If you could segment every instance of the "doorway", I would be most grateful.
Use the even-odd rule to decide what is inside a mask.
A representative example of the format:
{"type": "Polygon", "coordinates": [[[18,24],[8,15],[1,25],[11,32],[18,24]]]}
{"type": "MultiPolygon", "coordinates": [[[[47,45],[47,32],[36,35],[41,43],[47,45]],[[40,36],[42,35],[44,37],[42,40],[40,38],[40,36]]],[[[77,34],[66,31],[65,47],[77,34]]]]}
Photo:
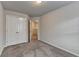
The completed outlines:
{"type": "Polygon", "coordinates": [[[6,46],[14,45],[17,44],[25,42],[29,41],[28,40],[28,30],[27,32],[28,28],[28,22],[26,21],[28,21],[26,17],[21,16],[12,14],[6,14],[6,46]]]}
{"type": "Polygon", "coordinates": [[[39,21],[37,20],[30,20],[29,24],[30,22],[30,40],[28,41],[36,40],[40,39],[38,38],[39,34],[39,21]]]}

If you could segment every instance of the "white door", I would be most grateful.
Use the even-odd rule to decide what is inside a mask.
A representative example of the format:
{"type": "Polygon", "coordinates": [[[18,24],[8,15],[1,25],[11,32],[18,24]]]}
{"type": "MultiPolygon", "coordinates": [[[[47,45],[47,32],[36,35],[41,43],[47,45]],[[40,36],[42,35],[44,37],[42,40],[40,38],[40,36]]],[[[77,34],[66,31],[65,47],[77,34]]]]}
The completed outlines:
{"type": "Polygon", "coordinates": [[[6,15],[6,46],[17,44],[25,42],[29,41],[28,40],[28,22],[27,18],[22,17],[15,15],[8,15],[10,14],[6,15]]]}

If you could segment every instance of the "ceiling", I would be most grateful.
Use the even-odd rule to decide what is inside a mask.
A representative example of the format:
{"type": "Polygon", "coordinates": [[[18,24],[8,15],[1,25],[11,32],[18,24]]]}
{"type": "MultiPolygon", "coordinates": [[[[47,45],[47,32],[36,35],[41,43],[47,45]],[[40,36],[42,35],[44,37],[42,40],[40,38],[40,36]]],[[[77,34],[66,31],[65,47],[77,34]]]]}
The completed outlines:
{"type": "Polygon", "coordinates": [[[40,16],[44,14],[50,12],[48,11],[52,11],[64,6],[69,4],[73,2],[69,1],[44,1],[40,4],[35,4],[35,2],[33,1],[4,1],[2,2],[4,9],[5,9],[19,12],[29,14],[27,15],[34,17],[32,16],[36,17],[34,16],[40,16]]]}

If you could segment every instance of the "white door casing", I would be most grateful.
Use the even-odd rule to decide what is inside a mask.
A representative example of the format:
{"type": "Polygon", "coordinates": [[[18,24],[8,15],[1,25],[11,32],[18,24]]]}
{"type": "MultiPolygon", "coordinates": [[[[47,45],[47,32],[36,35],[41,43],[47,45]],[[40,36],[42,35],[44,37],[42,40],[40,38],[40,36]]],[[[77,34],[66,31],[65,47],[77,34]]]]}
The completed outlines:
{"type": "Polygon", "coordinates": [[[29,41],[28,40],[28,21],[26,17],[16,16],[18,15],[7,14],[6,17],[6,46],[17,44],[25,42],[29,41]]]}

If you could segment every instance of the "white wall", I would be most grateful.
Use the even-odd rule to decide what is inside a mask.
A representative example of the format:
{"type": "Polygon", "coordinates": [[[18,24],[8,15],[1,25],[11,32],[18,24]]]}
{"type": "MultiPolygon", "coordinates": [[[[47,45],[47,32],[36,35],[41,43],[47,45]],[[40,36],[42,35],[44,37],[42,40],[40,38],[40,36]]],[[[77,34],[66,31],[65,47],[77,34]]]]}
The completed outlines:
{"type": "Polygon", "coordinates": [[[31,18],[27,15],[29,14],[26,14],[14,11],[6,10],[5,9],[5,14],[10,14],[19,16],[26,17],[28,19],[29,19],[31,18]]]}
{"type": "Polygon", "coordinates": [[[62,49],[67,51],[78,56],[79,56],[79,2],[75,2],[69,5],[56,10],[48,13],[42,16],[41,15],[40,26],[40,32],[41,32],[40,36],[41,40],[47,43],[62,49]]]}
{"type": "Polygon", "coordinates": [[[5,42],[3,42],[5,38],[3,37],[5,36],[4,33],[4,16],[3,18],[4,14],[3,8],[1,3],[0,1],[0,56],[3,49],[4,45],[3,43],[5,42]]]}

